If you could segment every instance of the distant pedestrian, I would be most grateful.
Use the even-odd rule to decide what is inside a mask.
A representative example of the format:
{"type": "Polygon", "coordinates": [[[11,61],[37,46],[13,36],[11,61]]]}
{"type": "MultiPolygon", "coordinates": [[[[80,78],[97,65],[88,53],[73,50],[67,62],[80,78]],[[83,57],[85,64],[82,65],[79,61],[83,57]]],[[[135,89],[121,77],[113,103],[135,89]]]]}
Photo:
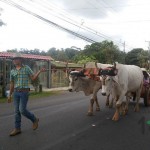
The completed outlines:
{"type": "Polygon", "coordinates": [[[141,68],[143,73],[143,84],[144,86],[149,87],[150,79],[150,77],[146,69],[145,68],[141,68]]]}
{"type": "Polygon", "coordinates": [[[27,110],[27,106],[29,94],[30,88],[30,79],[33,80],[35,80],[41,72],[43,72],[47,69],[43,68],[40,70],[35,74],[33,72],[29,66],[23,64],[23,58],[21,54],[19,53],[15,53],[15,54],[13,57],[13,63],[15,67],[11,70],[10,77],[10,90],[9,95],[7,99],[8,103],[12,102],[11,101],[12,94],[13,94],[13,98],[15,110],[15,127],[10,134],[10,136],[14,136],[21,133],[21,115],[22,115],[31,120],[33,124],[32,128],[34,129],[32,130],[36,130],[38,127],[39,118],[35,117],[35,115],[27,110]]]}
{"type": "Polygon", "coordinates": [[[0,74],[0,84],[2,87],[3,83],[3,76],[1,72],[0,74]]]}

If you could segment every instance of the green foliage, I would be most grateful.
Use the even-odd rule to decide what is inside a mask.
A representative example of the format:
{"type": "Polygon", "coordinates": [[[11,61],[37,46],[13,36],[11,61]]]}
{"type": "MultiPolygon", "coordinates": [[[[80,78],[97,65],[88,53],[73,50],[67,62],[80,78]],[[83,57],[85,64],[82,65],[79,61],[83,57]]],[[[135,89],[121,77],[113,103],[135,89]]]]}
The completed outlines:
{"type": "Polygon", "coordinates": [[[144,49],[139,48],[138,49],[134,49],[131,51],[127,53],[125,60],[126,64],[133,65],[135,65],[140,66],[139,55],[143,50],[144,49]]]}
{"type": "Polygon", "coordinates": [[[65,49],[60,50],[56,50],[56,48],[52,48],[48,50],[47,54],[51,56],[52,58],[56,60],[63,61],[73,62],[74,58],[79,52],[78,50],[75,50],[71,48],[68,48],[64,50],[65,49]]]}
{"type": "Polygon", "coordinates": [[[116,45],[115,46],[111,40],[110,42],[106,40],[99,43],[99,42],[94,43],[90,45],[87,45],[83,51],[82,52],[83,55],[87,55],[86,56],[91,58],[91,56],[96,60],[99,62],[104,63],[114,63],[112,62],[120,60],[120,62],[123,62],[123,59],[119,59],[119,56],[121,56],[121,54],[118,47],[116,45]]]}
{"type": "MultiPolygon", "coordinates": [[[[55,60],[59,61],[72,62],[79,63],[83,64],[90,61],[96,61],[102,63],[107,63],[111,64],[116,61],[120,63],[126,64],[137,65],[141,67],[147,67],[147,63],[150,57],[148,51],[144,51],[144,50],[140,48],[131,50],[131,51],[127,53],[123,53],[125,52],[119,50],[118,46],[117,46],[111,41],[109,41],[105,40],[101,42],[97,42],[90,45],[86,45],[83,50],[79,49],[75,47],[68,48],[59,50],[60,49],[53,48],[55,47],[49,49],[47,52],[41,51],[38,49],[31,50],[25,49],[20,49],[20,51],[18,52],[29,54],[43,55],[50,56],[55,60]]],[[[19,50],[15,49],[13,50],[8,50],[8,52],[16,52],[19,50]]]]}
{"type": "Polygon", "coordinates": [[[93,57],[95,56],[89,56],[91,57],[84,55],[78,55],[78,57],[77,55],[75,59],[78,64],[84,64],[88,62],[91,62],[97,60],[93,57]]]}

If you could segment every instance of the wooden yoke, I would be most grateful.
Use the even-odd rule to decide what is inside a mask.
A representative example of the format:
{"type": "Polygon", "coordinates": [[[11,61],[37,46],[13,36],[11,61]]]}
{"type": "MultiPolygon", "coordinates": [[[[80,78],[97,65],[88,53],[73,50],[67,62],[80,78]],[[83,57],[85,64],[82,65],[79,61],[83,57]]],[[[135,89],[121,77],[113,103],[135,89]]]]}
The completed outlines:
{"type": "Polygon", "coordinates": [[[85,72],[84,70],[84,75],[88,76],[89,78],[96,81],[100,81],[100,79],[98,75],[99,71],[99,68],[97,66],[97,62],[90,62],[84,65],[85,72]]]}

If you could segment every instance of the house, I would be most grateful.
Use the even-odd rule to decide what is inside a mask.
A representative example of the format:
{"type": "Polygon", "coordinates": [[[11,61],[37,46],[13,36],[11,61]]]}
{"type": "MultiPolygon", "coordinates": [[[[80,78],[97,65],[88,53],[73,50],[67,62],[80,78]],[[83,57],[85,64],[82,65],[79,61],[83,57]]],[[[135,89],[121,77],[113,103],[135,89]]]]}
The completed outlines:
{"type": "MultiPolygon", "coordinates": [[[[41,74],[40,75],[39,77],[40,83],[42,86],[42,87],[46,88],[63,87],[68,86],[68,80],[67,75],[68,69],[72,69],[72,68],[76,69],[78,68],[82,68],[82,65],[70,63],[56,61],[55,62],[53,58],[49,56],[45,56],[29,54],[22,54],[22,55],[24,59],[24,64],[29,65],[32,69],[35,73],[36,72],[41,68],[43,67],[48,69],[48,71],[41,74]]],[[[10,52],[0,52],[0,93],[3,93],[2,96],[9,83],[10,76],[10,72],[13,67],[12,60],[14,53],[10,52]]]]}

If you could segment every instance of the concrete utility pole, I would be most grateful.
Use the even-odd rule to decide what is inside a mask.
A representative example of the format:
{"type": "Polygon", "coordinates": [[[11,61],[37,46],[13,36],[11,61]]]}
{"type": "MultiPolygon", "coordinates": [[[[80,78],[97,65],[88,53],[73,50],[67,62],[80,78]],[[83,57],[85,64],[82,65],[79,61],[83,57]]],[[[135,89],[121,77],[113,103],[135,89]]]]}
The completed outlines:
{"type": "Polygon", "coordinates": [[[126,45],[124,40],[123,44],[123,48],[124,56],[124,65],[125,63],[125,47],[126,45]]]}
{"type": "Polygon", "coordinates": [[[150,70],[150,41],[146,41],[144,42],[148,42],[148,51],[149,55],[148,64],[148,70],[150,70]]]}
{"type": "Polygon", "coordinates": [[[123,50],[125,54],[125,45],[126,47],[125,42],[124,40],[123,45],[123,50]]]}

